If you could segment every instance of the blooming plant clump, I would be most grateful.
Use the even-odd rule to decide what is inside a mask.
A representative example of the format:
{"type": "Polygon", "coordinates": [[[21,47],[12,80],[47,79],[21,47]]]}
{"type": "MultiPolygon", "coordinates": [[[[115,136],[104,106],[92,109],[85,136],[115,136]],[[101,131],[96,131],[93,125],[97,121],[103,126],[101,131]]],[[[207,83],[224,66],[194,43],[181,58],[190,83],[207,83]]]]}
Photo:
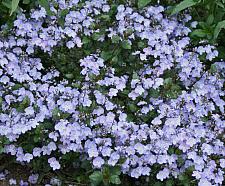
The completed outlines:
{"type": "MultiPolygon", "coordinates": [[[[188,35],[191,31],[186,25],[191,19],[190,15],[167,17],[162,6],[151,6],[138,10],[127,4],[116,5],[107,0],[92,0],[88,1],[72,0],[64,1],[50,1],[49,9],[40,6],[32,10],[29,15],[22,12],[14,22],[14,25],[9,35],[0,37],[0,133],[2,141],[1,152],[16,157],[16,161],[23,163],[32,163],[39,159],[45,161],[53,170],[64,169],[65,163],[64,155],[79,153],[81,159],[89,160],[94,169],[102,169],[107,166],[114,167],[119,167],[122,172],[134,178],[152,175],[156,170],[156,179],[163,181],[172,177],[180,177],[187,171],[191,171],[191,175],[197,180],[199,186],[222,185],[224,178],[225,159],[224,134],[225,126],[224,93],[225,62],[213,62],[218,54],[216,48],[203,42],[197,46],[193,46],[188,35]]],[[[120,184],[117,174],[111,182],[115,184],[120,184]]]]}

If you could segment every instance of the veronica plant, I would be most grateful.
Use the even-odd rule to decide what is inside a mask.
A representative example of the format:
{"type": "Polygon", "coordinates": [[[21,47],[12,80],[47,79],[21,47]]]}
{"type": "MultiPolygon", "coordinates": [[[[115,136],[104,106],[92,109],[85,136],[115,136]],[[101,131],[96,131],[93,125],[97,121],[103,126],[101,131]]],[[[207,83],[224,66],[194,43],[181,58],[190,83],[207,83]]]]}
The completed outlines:
{"type": "MultiPolygon", "coordinates": [[[[0,38],[0,88],[1,102],[0,125],[0,135],[9,141],[3,145],[3,153],[10,154],[19,162],[28,164],[40,159],[47,163],[54,170],[63,169],[72,156],[66,160],[65,155],[80,154],[80,159],[89,160],[93,169],[105,170],[105,167],[118,167],[121,172],[135,178],[143,176],[148,177],[151,173],[156,171],[156,179],[163,181],[172,177],[181,178],[186,171],[191,170],[191,174],[197,181],[199,186],[212,185],[222,185],[225,165],[224,130],[224,74],[225,62],[213,62],[218,55],[216,48],[203,41],[199,46],[193,46],[188,35],[192,31],[184,25],[192,19],[188,14],[178,20],[176,16],[167,17],[162,6],[151,6],[138,10],[127,4],[115,4],[105,0],[82,1],[76,0],[67,1],[50,1],[49,10],[42,6],[32,10],[29,16],[22,13],[18,15],[10,34],[6,37],[0,38]]],[[[95,173],[89,177],[97,185],[103,183],[120,184],[118,171],[112,175],[104,171],[95,173]],[[104,175],[108,175],[109,181],[105,181],[104,175]]]]}

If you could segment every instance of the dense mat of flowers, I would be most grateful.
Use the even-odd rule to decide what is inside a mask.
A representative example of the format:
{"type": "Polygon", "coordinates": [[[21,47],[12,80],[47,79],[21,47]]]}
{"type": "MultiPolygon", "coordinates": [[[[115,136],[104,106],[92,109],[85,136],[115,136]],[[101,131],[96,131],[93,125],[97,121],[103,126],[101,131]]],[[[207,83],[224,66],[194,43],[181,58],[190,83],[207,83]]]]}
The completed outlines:
{"type": "Polygon", "coordinates": [[[191,167],[193,171],[193,176],[199,181],[199,186],[216,185],[222,185],[225,165],[224,131],[225,127],[224,112],[224,82],[225,62],[211,62],[218,54],[214,47],[203,43],[196,47],[191,47],[188,34],[191,30],[183,25],[191,19],[188,15],[179,22],[176,17],[169,18],[165,16],[163,7],[148,7],[140,11],[124,5],[118,6],[114,21],[110,27],[104,28],[104,32],[93,25],[101,23],[101,16],[106,15],[113,8],[104,0],[98,0],[86,1],[82,4],[77,0],[64,1],[60,0],[51,4],[51,16],[47,15],[46,10],[42,7],[32,11],[30,16],[23,14],[19,15],[9,36],[0,38],[0,94],[1,98],[0,127],[0,136],[9,139],[9,144],[4,146],[4,152],[16,156],[17,162],[29,162],[42,156],[47,156],[49,165],[55,170],[61,169],[60,154],[78,152],[86,154],[86,158],[92,162],[94,168],[101,168],[105,165],[115,166],[119,165],[123,173],[135,178],[152,174],[151,170],[154,165],[161,165],[156,177],[161,181],[172,176],[176,177],[191,167]],[[35,51],[42,50],[51,56],[56,46],[65,46],[69,49],[84,47],[83,37],[87,37],[98,36],[96,40],[101,43],[111,39],[112,43],[122,43],[124,50],[130,53],[136,64],[136,68],[132,74],[127,73],[127,65],[116,66],[113,60],[108,60],[99,49],[75,62],[80,70],[79,79],[74,78],[72,82],[62,78],[63,74],[54,68],[44,68],[41,60],[35,51]],[[46,124],[47,120],[54,126],[41,132],[49,139],[35,146],[30,150],[23,149],[18,142],[22,136],[32,132],[46,124]],[[65,16],[64,26],[60,25],[59,18],[64,12],[65,16]],[[136,41],[143,42],[145,47],[136,47],[136,41]],[[210,68],[205,61],[212,63],[210,68]]]}

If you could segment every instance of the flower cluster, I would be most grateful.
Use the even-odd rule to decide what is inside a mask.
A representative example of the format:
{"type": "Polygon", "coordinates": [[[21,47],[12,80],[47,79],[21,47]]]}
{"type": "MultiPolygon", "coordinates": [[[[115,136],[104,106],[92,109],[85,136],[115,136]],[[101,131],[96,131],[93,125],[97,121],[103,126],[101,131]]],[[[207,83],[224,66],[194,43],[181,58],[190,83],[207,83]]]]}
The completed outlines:
{"type": "MultiPolygon", "coordinates": [[[[119,165],[123,173],[135,178],[142,176],[150,175],[153,165],[158,165],[162,168],[157,174],[157,179],[163,180],[172,176],[176,177],[193,167],[193,175],[199,182],[199,186],[214,185],[222,185],[225,165],[224,131],[225,127],[224,111],[225,101],[224,82],[225,62],[212,63],[218,53],[213,46],[204,45],[192,48],[188,34],[191,30],[183,25],[191,19],[187,14],[180,22],[176,17],[166,18],[163,6],[145,8],[139,12],[131,7],[124,5],[119,5],[115,14],[110,14],[116,20],[106,28],[98,28],[101,22],[102,17],[112,10],[106,0],[96,0],[81,2],[77,0],[66,1],[60,0],[51,3],[50,8],[52,15],[47,15],[47,11],[42,7],[33,10],[28,18],[23,14],[19,15],[9,36],[0,39],[0,134],[11,142],[5,147],[5,152],[16,157],[17,161],[30,163],[32,160],[47,155],[49,164],[53,170],[61,169],[60,155],[74,152],[85,153],[86,159],[91,160],[94,168],[101,168],[105,165],[115,166],[119,165]],[[36,55],[36,51],[40,50],[47,53],[51,56],[56,46],[65,46],[68,50],[84,47],[84,38],[97,38],[95,42],[102,46],[75,62],[80,70],[79,78],[71,81],[61,78],[63,74],[53,67],[44,69],[43,59],[36,55]],[[120,49],[112,51],[113,55],[123,49],[130,56],[129,63],[118,65],[118,56],[110,58],[104,56],[103,50],[107,41],[112,45],[121,45],[120,49]],[[45,137],[30,150],[23,148],[20,142],[22,137],[29,133],[34,133],[40,129],[45,137]],[[62,26],[59,17],[66,12],[62,26]],[[211,68],[200,59],[212,62],[211,68]]],[[[30,178],[32,181],[37,178],[30,178]]]]}

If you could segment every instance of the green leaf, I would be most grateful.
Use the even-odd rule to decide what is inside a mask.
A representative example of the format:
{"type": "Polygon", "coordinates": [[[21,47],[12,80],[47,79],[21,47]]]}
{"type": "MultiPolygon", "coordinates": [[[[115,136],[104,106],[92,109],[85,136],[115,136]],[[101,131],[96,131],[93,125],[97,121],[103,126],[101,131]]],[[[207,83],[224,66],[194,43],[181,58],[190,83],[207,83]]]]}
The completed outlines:
{"type": "Polygon", "coordinates": [[[10,16],[15,12],[18,7],[19,3],[20,0],[12,0],[11,5],[11,9],[10,16]]]}
{"type": "Polygon", "coordinates": [[[114,167],[111,167],[110,169],[110,173],[111,175],[115,175],[119,176],[121,173],[121,168],[118,166],[114,167]]]}
{"type": "Polygon", "coordinates": [[[122,46],[125,50],[126,49],[130,50],[132,48],[130,43],[128,42],[130,41],[124,41],[122,42],[122,46]]]}
{"type": "Polygon", "coordinates": [[[217,49],[219,53],[219,54],[218,58],[222,59],[223,57],[225,60],[225,47],[221,46],[218,46],[217,49]]]}
{"type": "Polygon", "coordinates": [[[217,70],[217,68],[215,64],[212,64],[210,68],[210,72],[213,73],[215,73],[217,70]]]}
{"type": "Polygon", "coordinates": [[[214,15],[212,14],[210,14],[207,19],[207,21],[206,21],[208,25],[212,25],[214,21],[214,15]]]}
{"type": "Polygon", "coordinates": [[[149,95],[154,98],[158,98],[160,96],[160,92],[159,89],[150,89],[149,91],[149,95]]]}
{"type": "Polygon", "coordinates": [[[173,186],[174,184],[173,180],[167,180],[166,182],[166,186],[173,186]]]}
{"type": "Polygon", "coordinates": [[[71,73],[67,74],[64,76],[68,79],[73,79],[74,77],[75,76],[71,73]]]}
{"type": "Polygon", "coordinates": [[[34,140],[35,143],[39,142],[41,139],[39,136],[34,136],[33,140],[34,140]]]}
{"type": "Polygon", "coordinates": [[[119,61],[119,57],[118,56],[114,56],[112,59],[112,63],[113,62],[117,63],[119,61]]]}
{"type": "Polygon", "coordinates": [[[206,34],[205,30],[201,29],[195,29],[190,35],[191,37],[195,37],[196,36],[202,38],[206,37],[207,33],[206,34]]]}
{"type": "Polygon", "coordinates": [[[155,182],[153,186],[163,186],[165,185],[161,182],[155,182]]]}
{"type": "Polygon", "coordinates": [[[84,160],[83,162],[82,160],[81,167],[82,168],[86,170],[90,170],[91,168],[91,166],[90,161],[86,160],[84,160]]]}
{"type": "Polygon", "coordinates": [[[17,90],[23,87],[23,85],[19,84],[15,84],[12,88],[12,90],[17,90]]]}
{"type": "Polygon", "coordinates": [[[128,103],[129,110],[132,112],[136,112],[138,109],[138,107],[134,104],[130,104],[128,103]]]}
{"type": "Polygon", "coordinates": [[[60,118],[61,113],[59,109],[59,108],[55,107],[52,111],[52,114],[53,120],[56,120],[60,118]]]}
{"type": "Polygon", "coordinates": [[[175,153],[175,148],[172,146],[170,146],[168,150],[168,153],[171,155],[175,153]]]}
{"type": "Polygon", "coordinates": [[[220,22],[219,22],[215,28],[214,31],[214,39],[218,39],[217,38],[220,32],[224,27],[225,29],[225,20],[224,20],[220,22]]]}
{"type": "Polygon", "coordinates": [[[92,35],[93,40],[97,41],[104,35],[102,33],[98,32],[97,32],[93,34],[93,37],[92,35]]]}
{"type": "Polygon", "coordinates": [[[92,173],[89,177],[91,181],[92,184],[96,186],[100,184],[103,180],[103,176],[101,172],[100,171],[96,171],[92,173]]]}
{"type": "Polygon", "coordinates": [[[130,91],[126,89],[125,89],[121,92],[125,95],[128,95],[130,91]]]}
{"type": "Polygon", "coordinates": [[[137,72],[133,72],[132,79],[139,79],[139,74],[138,76],[137,72]]]}
{"type": "Polygon", "coordinates": [[[115,35],[113,36],[112,37],[112,43],[119,43],[120,41],[120,37],[116,35],[115,35]]]}
{"type": "Polygon", "coordinates": [[[67,9],[65,9],[61,11],[60,14],[59,19],[58,17],[58,22],[61,27],[64,28],[65,20],[65,16],[68,14],[69,10],[67,9]]]}
{"type": "Polygon", "coordinates": [[[217,5],[222,8],[225,8],[224,3],[223,5],[224,1],[223,3],[219,2],[216,2],[217,5]]]}
{"type": "Polygon", "coordinates": [[[128,122],[133,122],[135,119],[135,117],[131,114],[127,114],[127,118],[128,122]]]}
{"type": "Polygon", "coordinates": [[[201,117],[201,121],[206,122],[209,120],[208,117],[201,117]]]}
{"type": "Polygon", "coordinates": [[[180,156],[178,156],[177,163],[179,167],[180,165],[180,167],[184,164],[185,160],[180,156]]]}
{"type": "Polygon", "coordinates": [[[189,178],[188,180],[188,175],[182,174],[178,176],[178,178],[181,182],[182,180],[182,183],[188,182],[189,178]]]}
{"type": "Polygon", "coordinates": [[[203,29],[207,29],[208,26],[206,22],[200,22],[202,21],[198,22],[198,25],[203,29]]]}
{"type": "Polygon", "coordinates": [[[0,153],[1,155],[4,151],[4,147],[0,146],[0,153]]]}
{"type": "Polygon", "coordinates": [[[30,0],[23,0],[23,4],[29,4],[30,2],[30,0]]]}
{"type": "Polygon", "coordinates": [[[103,21],[110,21],[110,16],[108,15],[102,15],[99,17],[105,20],[103,21]]]}
{"type": "Polygon", "coordinates": [[[151,0],[138,0],[138,8],[143,8],[151,2],[151,0]]]}
{"type": "Polygon", "coordinates": [[[172,78],[166,78],[164,81],[164,85],[167,86],[169,86],[173,84],[173,82],[172,78]]]}
{"type": "Polygon", "coordinates": [[[176,5],[172,11],[172,15],[177,13],[185,9],[195,5],[199,3],[199,1],[189,0],[185,0],[183,1],[177,5],[176,5]]]}
{"type": "Polygon", "coordinates": [[[25,96],[22,102],[20,103],[19,104],[17,108],[16,108],[18,112],[23,112],[30,104],[30,100],[28,96],[25,96]]]}
{"type": "Polygon", "coordinates": [[[85,37],[82,38],[82,43],[85,44],[86,44],[90,43],[90,39],[89,38],[85,36],[85,37]]]}
{"type": "Polygon", "coordinates": [[[139,49],[140,48],[144,48],[145,47],[145,43],[143,41],[139,41],[138,44],[139,49]]]}
{"type": "Polygon", "coordinates": [[[117,185],[121,184],[121,181],[118,175],[113,175],[111,176],[110,177],[110,181],[112,184],[116,184],[117,185]]]}
{"type": "Polygon", "coordinates": [[[25,96],[25,97],[22,102],[21,105],[22,107],[23,105],[25,109],[26,108],[29,106],[30,102],[30,100],[28,96],[25,96]]]}
{"type": "Polygon", "coordinates": [[[2,106],[3,100],[2,96],[1,98],[0,96],[0,106],[2,106]]]}
{"type": "Polygon", "coordinates": [[[101,59],[102,57],[105,61],[109,60],[112,56],[112,52],[110,51],[102,51],[101,54],[101,59]]]}
{"type": "Polygon", "coordinates": [[[175,84],[173,84],[170,89],[170,90],[167,91],[166,94],[167,97],[170,98],[174,99],[178,97],[181,92],[181,90],[180,86],[179,86],[175,84]]]}
{"type": "Polygon", "coordinates": [[[11,9],[12,8],[11,3],[13,2],[7,1],[3,1],[2,4],[9,9],[11,9]]]}

